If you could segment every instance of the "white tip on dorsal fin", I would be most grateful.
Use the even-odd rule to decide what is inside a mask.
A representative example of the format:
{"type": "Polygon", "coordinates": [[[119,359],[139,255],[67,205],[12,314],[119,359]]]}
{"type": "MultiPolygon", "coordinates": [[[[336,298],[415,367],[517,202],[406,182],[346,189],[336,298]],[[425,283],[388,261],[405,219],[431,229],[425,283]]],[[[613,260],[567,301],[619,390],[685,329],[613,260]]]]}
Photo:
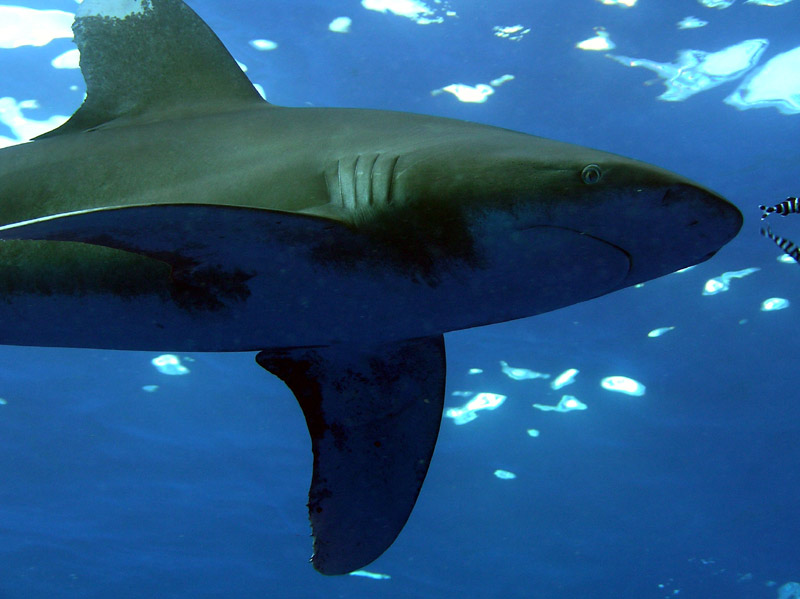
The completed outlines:
{"type": "Polygon", "coordinates": [[[149,0],[84,0],[77,10],[76,15],[77,18],[92,16],[97,16],[121,19],[134,14],[143,14],[150,6],[149,0]]]}
{"type": "Polygon", "coordinates": [[[73,28],[76,42],[81,53],[81,68],[87,87],[87,99],[67,123],[41,137],[84,131],[118,119],[134,120],[141,115],[199,110],[225,110],[238,104],[263,104],[263,100],[231,55],[210,28],[182,0],[85,0],[77,12],[73,28]]]}

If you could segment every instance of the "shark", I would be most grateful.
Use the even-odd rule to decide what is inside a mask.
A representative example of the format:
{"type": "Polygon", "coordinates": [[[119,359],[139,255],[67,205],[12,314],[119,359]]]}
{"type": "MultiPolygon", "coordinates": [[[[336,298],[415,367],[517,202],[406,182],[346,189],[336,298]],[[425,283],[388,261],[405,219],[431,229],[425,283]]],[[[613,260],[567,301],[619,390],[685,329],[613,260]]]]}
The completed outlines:
{"type": "Polygon", "coordinates": [[[736,235],[743,221],[739,210],[717,194],[672,172],[618,155],[485,125],[417,114],[360,109],[278,107],[265,101],[212,30],[182,0],[85,0],[77,10],[73,28],[87,93],[83,104],[64,124],[32,141],[0,150],[0,344],[192,352],[257,352],[256,362],[285,383],[302,407],[311,441],[313,468],[308,504],[313,541],[313,567],[325,575],[343,575],[367,565],[389,549],[410,516],[431,461],[442,417],[446,376],[444,333],[532,316],[607,294],[707,260],[736,235]]]}

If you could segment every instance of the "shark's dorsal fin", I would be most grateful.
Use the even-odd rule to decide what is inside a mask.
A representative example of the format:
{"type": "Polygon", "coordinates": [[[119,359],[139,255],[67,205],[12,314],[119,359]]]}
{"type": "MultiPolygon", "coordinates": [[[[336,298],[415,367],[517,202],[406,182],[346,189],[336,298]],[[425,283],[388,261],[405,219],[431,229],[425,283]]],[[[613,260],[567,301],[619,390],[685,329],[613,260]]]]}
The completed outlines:
{"type": "Polygon", "coordinates": [[[292,391],[303,409],[311,437],[314,460],[308,507],[314,540],[313,564],[322,574],[339,575],[359,569],[376,559],[392,544],[409,517],[428,469],[438,434],[445,393],[445,352],[443,336],[401,341],[381,345],[353,344],[325,347],[262,351],[256,358],[260,365],[283,380],[292,391]]]}
{"type": "Polygon", "coordinates": [[[265,103],[236,62],[211,29],[181,0],[85,0],[78,9],[73,27],[76,42],[81,54],[80,67],[87,85],[87,96],[83,104],[65,124],[39,138],[89,130],[118,119],[133,120],[142,115],[224,110],[236,105],[265,103]]]}

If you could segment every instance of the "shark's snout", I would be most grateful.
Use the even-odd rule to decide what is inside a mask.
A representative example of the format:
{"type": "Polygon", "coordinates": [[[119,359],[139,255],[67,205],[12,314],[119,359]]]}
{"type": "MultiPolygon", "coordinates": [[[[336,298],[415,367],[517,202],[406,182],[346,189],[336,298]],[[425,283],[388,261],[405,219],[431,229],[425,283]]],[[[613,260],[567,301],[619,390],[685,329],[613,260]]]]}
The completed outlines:
{"type": "Polygon", "coordinates": [[[742,225],[743,219],[738,209],[718,194],[695,184],[683,180],[666,186],[635,188],[620,194],[618,209],[611,211],[618,219],[596,218],[587,223],[585,232],[619,248],[631,257],[631,269],[625,285],[636,284],[701,262],[713,256],[719,248],[735,237],[742,225]]]}

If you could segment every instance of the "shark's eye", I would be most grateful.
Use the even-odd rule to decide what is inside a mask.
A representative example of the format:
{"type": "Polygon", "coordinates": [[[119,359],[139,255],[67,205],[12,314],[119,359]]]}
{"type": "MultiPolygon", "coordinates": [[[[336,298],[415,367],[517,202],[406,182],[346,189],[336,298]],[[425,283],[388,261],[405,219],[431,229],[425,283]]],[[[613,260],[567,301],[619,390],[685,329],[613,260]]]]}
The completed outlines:
{"type": "Polygon", "coordinates": [[[583,182],[589,185],[595,184],[601,180],[602,176],[602,172],[599,166],[595,164],[589,164],[583,168],[581,174],[581,178],[583,182]]]}

